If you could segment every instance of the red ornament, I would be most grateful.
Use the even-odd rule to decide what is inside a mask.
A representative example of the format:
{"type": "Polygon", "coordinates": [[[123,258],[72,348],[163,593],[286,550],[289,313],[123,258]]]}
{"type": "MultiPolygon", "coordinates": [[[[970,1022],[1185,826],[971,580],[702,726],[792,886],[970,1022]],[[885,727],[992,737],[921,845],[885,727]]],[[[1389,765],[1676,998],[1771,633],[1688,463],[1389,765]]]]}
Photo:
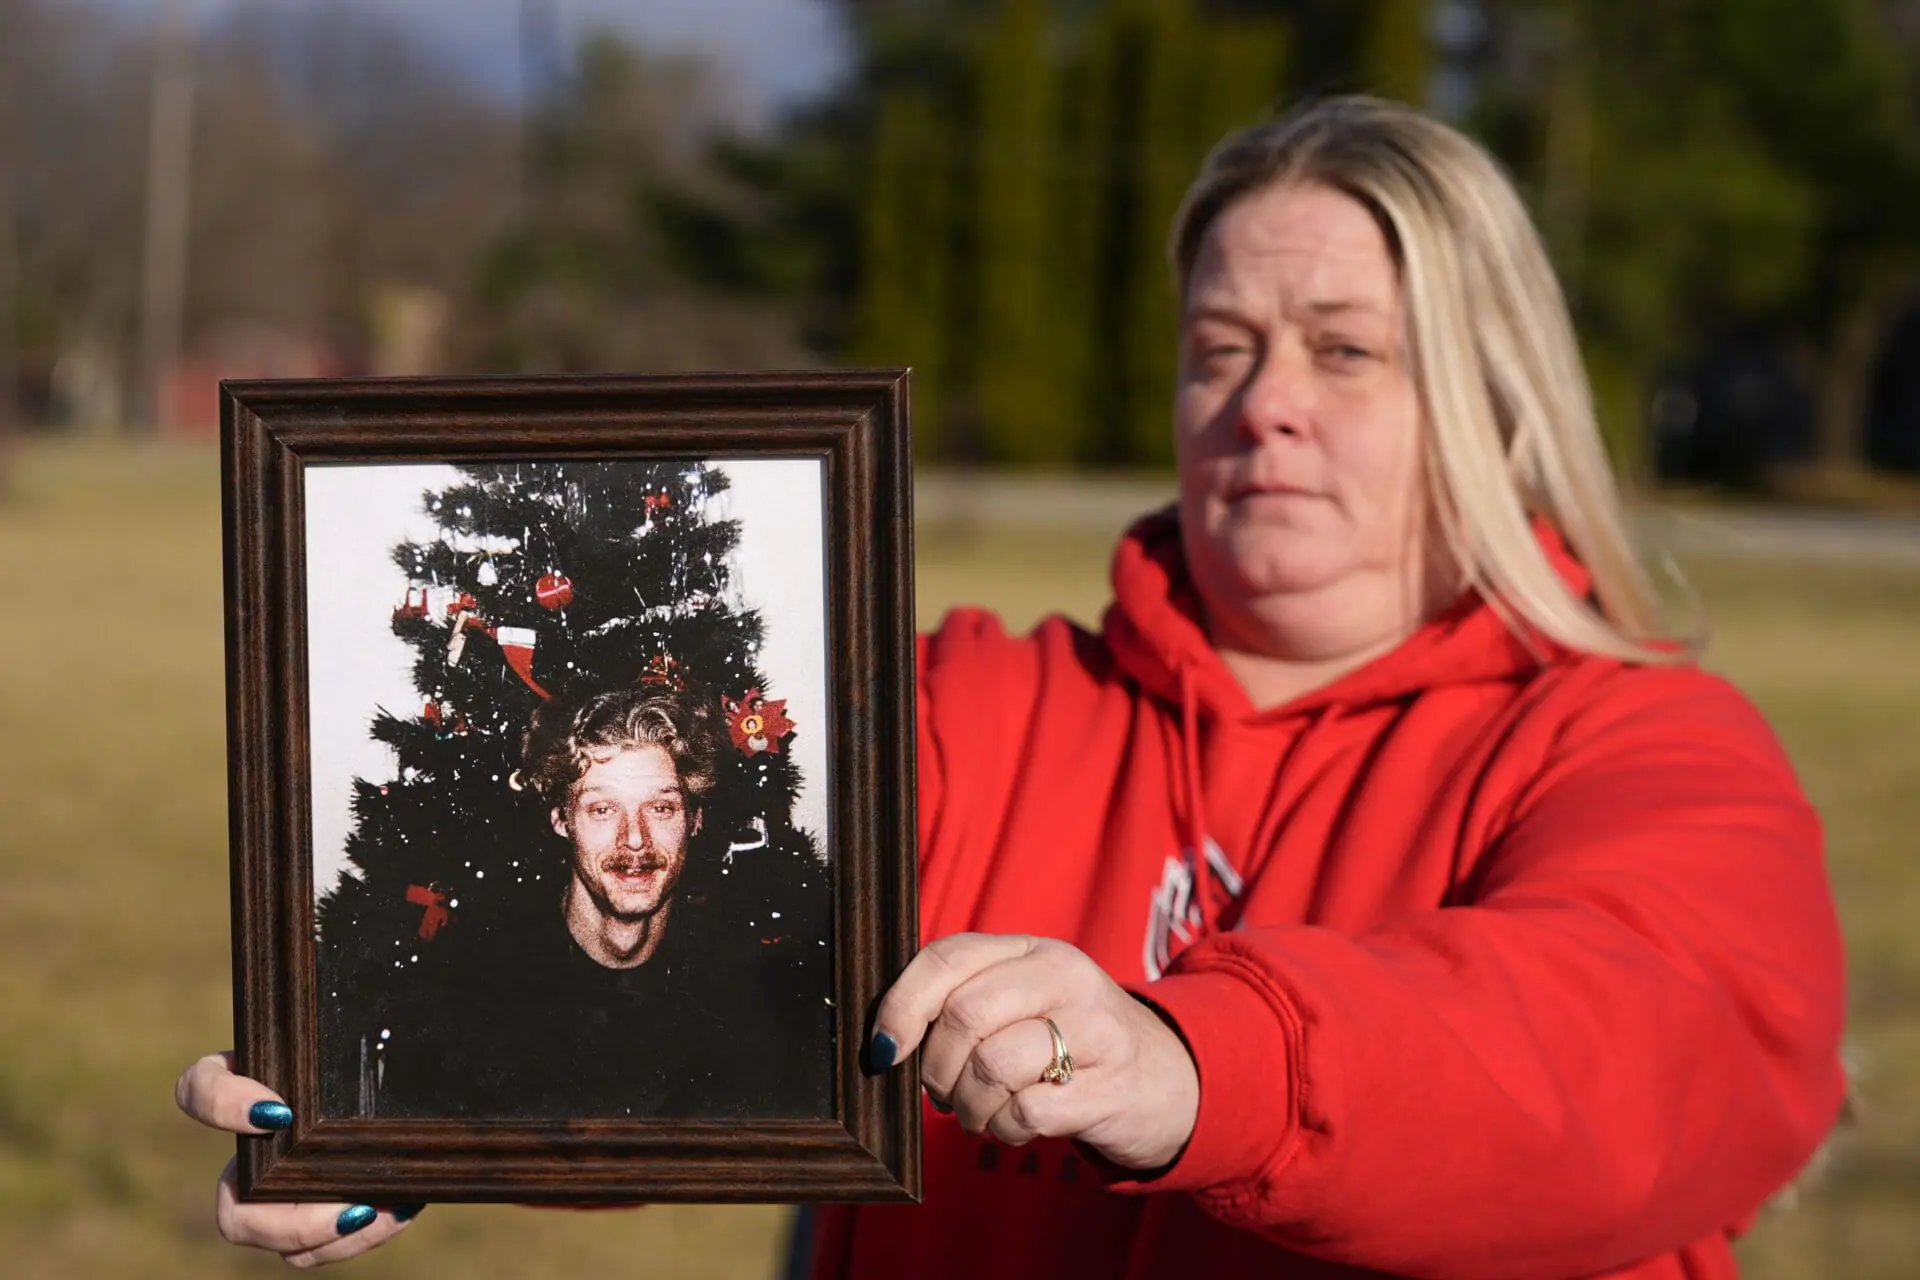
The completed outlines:
{"type": "Polygon", "coordinates": [[[574,593],[571,580],[563,574],[550,571],[538,578],[535,590],[537,603],[550,610],[557,610],[571,603],[574,593]]]}
{"type": "Polygon", "coordinates": [[[471,594],[456,588],[414,583],[408,587],[404,603],[394,609],[394,619],[415,618],[437,623],[455,617],[459,612],[477,610],[477,602],[471,594]]]}
{"type": "Polygon", "coordinates": [[[642,684],[673,689],[677,691],[684,690],[685,684],[676,659],[665,655],[655,655],[649,662],[647,667],[638,678],[642,684]]]}
{"type": "Polygon", "coordinates": [[[453,736],[467,736],[470,732],[470,725],[466,718],[458,713],[447,703],[430,701],[423,704],[421,719],[434,729],[436,738],[444,740],[453,736]]]}
{"type": "Polygon", "coordinates": [[[532,663],[537,643],[537,633],[529,628],[502,626],[488,630],[501,650],[507,664],[531,690],[544,700],[552,696],[535,679],[532,673],[532,663]]]}
{"type": "Polygon", "coordinates": [[[407,902],[425,908],[417,936],[424,940],[432,941],[440,927],[453,918],[446,906],[448,895],[429,886],[409,885],[405,894],[407,902]]]}
{"type": "Polygon", "coordinates": [[[780,741],[795,729],[795,723],[785,715],[786,700],[766,700],[757,688],[749,688],[739,700],[723,696],[721,702],[727,718],[729,734],[735,746],[749,756],[763,752],[777,754],[780,750],[780,741]]]}
{"type": "Polygon", "coordinates": [[[648,493],[643,497],[644,509],[649,512],[670,510],[672,505],[672,500],[670,495],[666,493],[648,493]]]}

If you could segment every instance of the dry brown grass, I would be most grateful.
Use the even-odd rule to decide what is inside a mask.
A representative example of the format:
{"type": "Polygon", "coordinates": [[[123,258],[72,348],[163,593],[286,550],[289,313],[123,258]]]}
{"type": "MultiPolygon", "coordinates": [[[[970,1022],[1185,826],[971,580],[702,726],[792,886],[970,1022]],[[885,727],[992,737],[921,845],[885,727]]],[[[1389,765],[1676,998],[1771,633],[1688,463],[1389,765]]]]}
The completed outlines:
{"type": "MultiPolygon", "coordinates": [[[[172,1109],[168,1086],[186,1060],[230,1041],[217,465],[211,454],[96,450],[34,451],[0,515],[0,588],[9,639],[0,676],[0,1168],[0,1276],[33,1278],[279,1275],[274,1260],[221,1245],[210,1228],[210,1185],[231,1144],[184,1122],[172,1109]]],[[[1920,1030],[1908,1012],[1920,1003],[1920,870],[1910,852],[1920,825],[1920,570],[1748,563],[1691,566],[1717,623],[1716,659],[1772,716],[1830,823],[1834,875],[1852,951],[1854,1036],[1865,1054],[1864,1124],[1824,1183],[1743,1246],[1750,1277],[1906,1278],[1920,1255],[1920,1030]]],[[[779,1252],[784,1209],[680,1207],[592,1214],[438,1205],[400,1242],[349,1271],[369,1278],[438,1271],[470,1277],[767,1277],[779,1252]]],[[[1016,626],[1058,609],[1092,622],[1105,600],[1106,541],[1058,533],[953,533],[930,527],[920,539],[920,622],[931,624],[951,601],[993,604],[1016,626]]]]}

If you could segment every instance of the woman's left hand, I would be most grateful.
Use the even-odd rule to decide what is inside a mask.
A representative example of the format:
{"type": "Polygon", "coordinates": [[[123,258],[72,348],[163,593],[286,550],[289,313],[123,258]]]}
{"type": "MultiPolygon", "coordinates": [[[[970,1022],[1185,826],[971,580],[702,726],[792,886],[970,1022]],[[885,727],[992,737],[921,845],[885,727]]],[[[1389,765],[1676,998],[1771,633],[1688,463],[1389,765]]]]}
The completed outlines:
{"type": "Polygon", "coordinates": [[[1178,1156],[1193,1131],[1198,1106],[1198,1073],[1184,1042],[1157,1014],[1125,991],[1082,951],[1060,940],[1021,936],[958,933],[929,944],[910,962],[880,1003],[869,1060],[882,1070],[919,1049],[921,1082],[936,1104],[951,1108],[964,1128],[1018,1146],[1040,1136],[1078,1139],[1118,1166],[1141,1171],[1163,1168],[1178,1156]],[[1042,1078],[1056,1055],[1048,1018],[1056,1025],[1072,1061],[1071,1080],[1055,1084],[1042,1078]]]}

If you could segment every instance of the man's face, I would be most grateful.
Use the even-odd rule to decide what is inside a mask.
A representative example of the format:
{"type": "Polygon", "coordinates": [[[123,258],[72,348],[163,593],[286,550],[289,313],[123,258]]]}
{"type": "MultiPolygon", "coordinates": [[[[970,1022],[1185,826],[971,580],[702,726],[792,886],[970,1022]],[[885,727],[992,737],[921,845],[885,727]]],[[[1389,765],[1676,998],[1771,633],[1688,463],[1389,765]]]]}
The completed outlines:
{"type": "Polygon", "coordinates": [[[669,900],[684,869],[689,838],[699,830],[699,814],[689,812],[689,802],[670,754],[663,746],[646,746],[600,750],[574,787],[567,807],[552,810],[553,829],[572,842],[573,873],[603,915],[626,920],[645,919],[669,900]]]}

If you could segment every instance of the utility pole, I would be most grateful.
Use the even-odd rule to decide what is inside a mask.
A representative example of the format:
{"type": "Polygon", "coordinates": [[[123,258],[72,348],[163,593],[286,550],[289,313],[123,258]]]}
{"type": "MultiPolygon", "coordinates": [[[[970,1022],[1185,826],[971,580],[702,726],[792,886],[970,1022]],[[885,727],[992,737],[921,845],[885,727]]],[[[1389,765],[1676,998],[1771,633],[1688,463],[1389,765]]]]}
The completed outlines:
{"type": "Polygon", "coordinates": [[[194,69],[191,0],[164,0],[157,37],[151,114],[143,269],[139,417],[149,430],[157,430],[162,422],[164,380],[180,353],[187,275],[194,69]]]}

